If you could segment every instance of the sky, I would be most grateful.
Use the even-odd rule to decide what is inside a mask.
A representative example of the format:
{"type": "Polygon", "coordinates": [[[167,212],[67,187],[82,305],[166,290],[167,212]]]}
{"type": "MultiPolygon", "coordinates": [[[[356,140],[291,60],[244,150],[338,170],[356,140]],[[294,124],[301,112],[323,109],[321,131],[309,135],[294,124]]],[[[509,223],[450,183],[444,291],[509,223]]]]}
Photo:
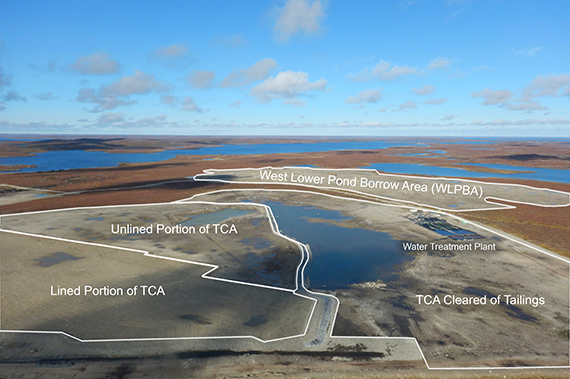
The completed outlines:
{"type": "Polygon", "coordinates": [[[383,1],[315,0],[223,1],[50,1],[5,1],[0,12],[0,133],[73,134],[226,135],[494,136],[529,137],[570,137],[570,1],[478,0],[383,1]]]}

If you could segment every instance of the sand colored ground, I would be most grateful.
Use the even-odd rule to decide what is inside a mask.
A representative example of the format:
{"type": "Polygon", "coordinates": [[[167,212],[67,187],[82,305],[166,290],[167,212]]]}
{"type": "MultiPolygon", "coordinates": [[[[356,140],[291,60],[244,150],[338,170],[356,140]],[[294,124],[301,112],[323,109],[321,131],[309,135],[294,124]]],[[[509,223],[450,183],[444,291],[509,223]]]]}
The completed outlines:
{"type": "Polygon", "coordinates": [[[137,253],[11,234],[2,232],[2,267],[1,277],[2,293],[2,330],[64,331],[80,339],[114,339],[231,336],[255,336],[262,339],[279,338],[303,333],[313,302],[288,292],[205,279],[200,276],[210,268],[149,257],[137,253]],[[140,286],[136,296],[52,295],[52,287],[74,288],[87,285],[97,288],[123,288],[125,292],[135,286],[140,286]],[[141,285],[162,286],[166,295],[142,296],[141,285]],[[49,266],[42,264],[47,258],[62,255],[66,258],[49,266]]]}

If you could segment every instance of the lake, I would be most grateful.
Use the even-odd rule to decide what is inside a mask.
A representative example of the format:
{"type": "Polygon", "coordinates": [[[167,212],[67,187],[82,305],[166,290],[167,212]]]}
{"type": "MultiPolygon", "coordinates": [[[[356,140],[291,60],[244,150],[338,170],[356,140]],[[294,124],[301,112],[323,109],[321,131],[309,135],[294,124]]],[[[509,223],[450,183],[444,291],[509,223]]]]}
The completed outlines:
{"type": "MultiPolygon", "coordinates": [[[[32,165],[36,167],[22,168],[16,172],[31,172],[119,166],[121,162],[132,163],[159,162],[174,158],[179,155],[207,156],[212,155],[237,155],[260,154],[289,153],[306,153],[330,151],[384,149],[395,146],[401,147],[410,146],[428,145],[432,143],[451,144],[492,144],[503,139],[472,139],[465,141],[442,141],[427,139],[423,141],[396,140],[366,141],[346,141],[334,142],[249,144],[212,146],[195,149],[176,149],[153,153],[112,153],[97,151],[74,150],[66,151],[51,151],[27,157],[14,157],[0,158],[0,165],[32,165]]],[[[458,168],[426,166],[420,164],[398,163],[373,163],[361,168],[371,168],[389,173],[429,175],[434,176],[477,178],[505,178],[528,179],[566,183],[570,183],[570,170],[539,168],[516,166],[484,164],[466,164],[468,165],[517,171],[533,171],[508,174],[476,172],[458,168]]],[[[444,150],[428,150],[433,154],[445,154],[444,150]]],[[[400,154],[412,156],[416,154],[400,154]]]]}
{"type": "Polygon", "coordinates": [[[174,158],[179,155],[240,155],[286,153],[305,153],[329,151],[350,150],[383,149],[393,146],[410,146],[418,144],[413,142],[383,141],[345,141],[341,142],[299,143],[283,143],[227,145],[207,147],[195,149],[176,149],[153,153],[112,153],[96,151],[75,150],[61,151],[50,151],[27,157],[10,157],[0,158],[0,165],[31,165],[36,166],[18,170],[18,172],[31,172],[103,167],[114,167],[122,163],[134,163],[159,162],[174,158]]]}
{"type": "Polygon", "coordinates": [[[401,163],[373,163],[367,166],[361,168],[370,168],[388,173],[405,174],[426,175],[442,177],[486,178],[506,178],[527,179],[566,183],[570,183],[570,170],[558,169],[537,168],[521,166],[516,166],[492,164],[483,164],[465,163],[469,165],[497,169],[520,171],[516,173],[511,174],[480,172],[470,171],[460,168],[429,166],[419,164],[401,163]]]}

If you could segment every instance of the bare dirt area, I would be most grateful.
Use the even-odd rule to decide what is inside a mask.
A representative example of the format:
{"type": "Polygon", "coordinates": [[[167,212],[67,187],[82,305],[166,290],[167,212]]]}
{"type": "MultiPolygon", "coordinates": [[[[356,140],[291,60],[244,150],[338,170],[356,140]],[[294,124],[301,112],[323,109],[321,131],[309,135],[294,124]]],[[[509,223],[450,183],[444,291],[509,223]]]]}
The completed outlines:
{"type": "Polygon", "coordinates": [[[31,188],[7,185],[0,185],[0,205],[6,205],[25,202],[45,197],[51,197],[56,196],[61,194],[60,192],[54,191],[31,188]]]}
{"type": "MultiPolygon", "coordinates": [[[[61,335],[0,333],[0,361],[13,363],[0,365],[2,375],[78,377],[134,377],[168,375],[210,377],[289,377],[484,378],[567,378],[569,371],[552,369],[439,371],[427,370],[415,342],[416,337],[431,367],[510,367],[568,365],[568,264],[478,227],[489,227],[506,236],[561,255],[570,256],[570,207],[551,208],[517,204],[515,209],[460,213],[461,220],[427,211],[413,214],[407,209],[299,194],[253,195],[245,190],[243,194],[224,192],[194,198],[215,201],[274,201],[341,213],[340,219],[310,216],[303,222],[352,230],[382,231],[398,242],[434,243],[496,244],[496,250],[402,249],[403,263],[395,266],[393,280],[364,280],[321,292],[340,298],[339,314],[331,297],[315,295],[316,302],[285,292],[219,282],[201,277],[209,268],[92,246],[80,246],[2,233],[2,308],[7,303],[11,312],[2,314],[2,330],[10,324],[30,330],[62,330],[62,325],[83,338],[132,336],[227,335],[227,330],[266,339],[301,333],[307,327],[307,336],[266,344],[250,339],[193,340],[129,343],[83,343],[61,335]],[[98,288],[108,285],[125,288],[143,284],[163,284],[168,297],[85,299],[50,295],[52,283],[69,289],[85,284],[98,288]],[[416,295],[453,296],[475,300],[507,295],[545,299],[544,305],[502,303],[496,306],[468,304],[419,304],[416,295]],[[476,233],[480,237],[469,241],[452,240],[424,225],[440,223],[476,233]],[[5,297],[5,277],[21,278],[13,281],[12,296],[5,297]],[[331,330],[334,336],[393,337],[409,339],[330,338],[331,330]],[[300,320],[316,303],[313,318],[300,320]],[[419,214],[439,219],[419,221],[419,214]]],[[[323,168],[356,168],[379,162],[419,164],[505,174],[515,171],[467,165],[476,163],[562,169],[570,168],[567,142],[518,142],[498,141],[491,144],[448,144],[443,140],[426,144],[409,138],[410,146],[371,150],[356,150],[293,154],[182,156],[163,162],[121,164],[117,167],[0,175],[7,190],[0,195],[0,214],[79,207],[169,202],[217,190],[238,189],[269,189],[308,190],[302,186],[230,184],[193,181],[192,177],[206,170],[251,167],[311,165],[323,168]]],[[[150,251],[154,254],[220,265],[209,275],[292,289],[292,268],[299,263],[298,251],[274,236],[252,232],[229,240],[200,239],[201,252],[182,238],[155,239],[143,236],[114,237],[98,218],[142,225],[148,221],[183,223],[196,214],[224,210],[213,207],[201,212],[167,210],[123,216],[104,212],[77,215],[69,212],[53,218],[59,229],[38,218],[28,224],[28,231],[150,251]],[[277,247],[291,259],[272,260],[277,247]]],[[[109,139],[72,141],[62,137],[48,143],[22,146],[3,142],[2,156],[16,156],[79,147],[94,151],[121,152],[149,152],[239,143],[325,142],[318,139],[235,139],[227,138],[109,139]]],[[[477,181],[519,184],[570,192],[570,184],[506,178],[482,178],[477,181]]],[[[268,224],[258,212],[236,217],[232,223],[259,227],[265,230],[268,224]]],[[[324,189],[312,191],[371,201],[369,196],[324,189]]],[[[377,202],[392,206],[399,203],[385,199],[377,202]]],[[[314,255],[309,265],[319,263],[314,255]]]]}
{"type": "MultiPolygon", "coordinates": [[[[401,241],[400,250],[393,253],[406,255],[411,261],[396,268],[397,278],[386,282],[379,281],[360,283],[328,292],[339,297],[340,305],[333,336],[385,336],[416,337],[428,361],[433,367],[498,365],[502,366],[541,365],[564,365],[568,363],[568,343],[569,297],[568,282],[569,264],[472,224],[467,224],[458,219],[429,211],[411,212],[409,208],[393,207],[327,197],[320,195],[290,191],[272,191],[262,192],[237,190],[195,197],[217,201],[244,200],[256,201],[269,200],[298,206],[302,205],[341,212],[346,218],[339,221],[320,219],[311,222],[328,223],[347,228],[387,231],[395,240],[401,241]],[[485,304],[419,304],[416,295],[439,295],[443,303],[445,296],[463,299],[487,299],[485,304]],[[544,298],[545,303],[540,305],[504,303],[491,306],[490,299],[499,295],[532,298],[544,298]],[[440,224],[450,230],[455,227],[463,233],[470,232],[473,237],[458,240],[438,233],[428,226],[440,224]],[[404,241],[427,245],[419,250],[406,250],[403,245],[404,241]],[[492,251],[474,247],[476,243],[493,247],[492,251]],[[466,245],[468,250],[453,250],[457,245],[466,245]],[[435,250],[430,243],[444,246],[435,250]]],[[[322,265],[317,256],[313,256],[311,265],[322,265]]],[[[347,255],[346,260],[356,259],[347,255]]]]}
{"type": "Polygon", "coordinates": [[[409,362],[382,362],[366,358],[352,358],[340,356],[277,355],[273,354],[245,354],[236,356],[204,357],[183,357],[173,356],[151,357],[140,359],[123,359],[94,361],[84,360],[53,360],[38,364],[21,363],[7,364],[0,364],[0,369],[6,377],[34,378],[39,377],[78,378],[127,378],[172,377],[227,378],[294,378],[303,379],[307,378],[322,379],[334,377],[350,379],[355,378],[418,379],[438,379],[442,378],[461,379],[567,379],[570,371],[562,369],[503,370],[429,371],[421,367],[410,367],[409,362]]]}
{"type": "Polygon", "coordinates": [[[215,181],[237,183],[304,185],[313,188],[330,188],[364,194],[402,202],[436,207],[440,209],[459,211],[485,209],[501,207],[501,204],[492,203],[492,199],[504,199],[510,202],[519,202],[533,204],[539,206],[570,206],[570,193],[561,192],[545,189],[503,184],[494,184],[478,181],[441,178],[412,177],[407,175],[382,174],[372,170],[338,170],[291,167],[283,168],[259,169],[225,170],[208,171],[194,177],[200,181],[215,181]]]}
{"type": "Polygon", "coordinates": [[[211,276],[290,289],[296,288],[295,273],[302,258],[298,246],[276,234],[272,230],[266,209],[256,205],[237,205],[229,206],[201,203],[176,203],[139,206],[103,207],[26,214],[2,217],[2,228],[27,233],[139,250],[162,256],[220,266],[211,276]]]}
{"type": "Polygon", "coordinates": [[[313,302],[288,292],[205,279],[200,276],[210,268],[197,265],[145,256],[140,253],[64,242],[2,232],[2,304],[2,330],[47,331],[63,331],[81,339],[121,339],[232,336],[255,336],[262,339],[279,338],[303,333],[313,302]],[[147,292],[143,292],[143,286],[156,286],[147,292]],[[129,290],[138,286],[135,295],[129,295],[129,290]]]}

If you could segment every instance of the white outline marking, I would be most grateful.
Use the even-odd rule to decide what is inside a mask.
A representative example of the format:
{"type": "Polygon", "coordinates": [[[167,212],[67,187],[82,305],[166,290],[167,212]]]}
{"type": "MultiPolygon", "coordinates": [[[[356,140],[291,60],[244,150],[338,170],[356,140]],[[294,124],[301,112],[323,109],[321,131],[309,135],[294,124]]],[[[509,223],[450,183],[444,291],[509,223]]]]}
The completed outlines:
{"type": "MultiPolygon", "coordinates": [[[[272,211],[267,205],[255,203],[235,203],[211,202],[211,204],[226,205],[234,204],[245,205],[259,205],[264,207],[273,222],[270,222],[273,232],[297,244],[304,253],[296,272],[297,278],[301,267],[301,287],[309,293],[321,296],[327,296],[335,299],[337,304],[335,315],[329,326],[330,330],[329,339],[377,339],[414,340],[421,356],[428,370],[493,370],[560,369],[570,368],[570,364],[565,366],[532,366],[510,367],[431,367],[427,361],[416,337],[360,336],[332,336],[340,304],[340,300],[333,295],[311,291],[306,288],[304,282],[304,271],[308,261],[308,252],[304,244],[280,233],[272,211]],[[305,261],[305,253],[307,253],[307,258],[305,261]]],[[[379,203],[372,201],[345,197],[310,191],[279,189],[228,189],[196,194],[191,197],[166,203],[117,205],[111,206],[78,207],[72,208],[19,213],[4,215],[0,215],[0,218],[19,215],[83,209],[161,205],[181,203],[208,203],[210,202],[189,201],[196,197],[223,192],[252,191],[273,192],[282,191],[286,192],[307,193],[345,200],[357,201],[382,206],[417,209],[411,206],[379,203]]],[[[314,303],[303,334],[268,340],[262,340],[254,336],[226,336],[204,337],[178,337],[129,339],[83,340],[62,331],[34,331],[0,330],[0,332],[13,333],[62,334],[80,342],[120,342],[143,341],[188,340],[221,339],[241,339],[250,338],[265,343],[273,342],[288,339],[304,337],[307,332],[318,301],[313,298],[296,293],[298,289],[298,280],[293,295],[313,300],[314,303]]],[[[504,238],[570,264],[570,260],[501,234],[495,231],[459,217],[444,211],[437,212],[498,235],[504,238]]],[[[103,246],[111,248],[141,252],[143,250],[138,250],[71,240],[59,239],[69,242],[103,246]]],[[[145,255],[159,258],[175,260],[207,266],[216,266],[209,264],[153,255],[145,251],[145,255]]],[[[206,277],[206,279],[211,279],[234,282],[238,284],[261,286],[251,283],[232,281],[220,278],[206,277]]],[[[485,184],[513,185],[536,189],[538,188],[523,185],[499,183],[489,183],[485,184]]],[[[25,233],[0,229],[0,231],[25,235],[25,233]]],[[[31,235],[41,238],[60,239],[57,237],[50,237],[39,235],[31,235]]],[[[270,289],[285,291],[289,290],[271,286],[270,289]]],[[[216,267],[202,275],[203,276],[215,270],[216,267]]],[[[544,207],[560,207],[560,205],[554,206],[545,205],[544,207]]],[[[496,209],[516,208],[511,206],[496,209]]],[[[266,182],[250,184],[272,184],[266,182]]],[[[320,190],[324,187],[312,187],[320,190]]],[[[567,193],[562,191],[550,190],[556,192],[567,193]]],[[[446,178],[432,178],[436,179],[452,179],[446,178]]],[[[530,205],[544,206],[531,203],[530,205]]],[[[330,188],[336,190],[340,188],[330,188]]],[[[492,210],[488,208],[482,210],[492,210]]],[[[467,180],[473,182],[477,181],[467,180]]]]}
{"type": "MultiPolygon", "coordinates": [[[[570,355],[569,358],[569,365],[563,366],[532,366],[508,367],[431,367],[428,363],[416,337],[400,337],[378,336],[332,336],[340,304],[340,300],[336,296],[324,293],[309,291],[304,284],[304,274],[305,264],[302,270],[302,286],[307,292],[318,295],[331,297],[335,299],[337,304],[336,311],[330,326],[329,338],[334,339],[396,339],[407,340],[414,339],[426,366],[430,370],[487,370],[496,369],[500,370],[505,369],[557,369],[570,368],[570,355]]],[[[416,207],[402,205],[384,204],[362,199],[349,198],[311,191],[280,189],[228,189],[226,190],[220,190],[194,195],[190,198],[176,201],[181,203],[199,196],[206,196],[214,193],[247,191],[258,192],[285,192],[306,193],[324,196],[344,200],[349,200],[382,206],[395,207],[410,209],[416,209],[416,207]]],[[[570,259],[565,258],[548,252],[523,242],[504,235],[493,230],[464,219],[458,216],[441,211],[436,212],[442,214],[495,234],[514,242],[520,244],[569,264],[570,271],[570,259]]],[[[246,205],[252,203],[242,203],[246,205]]],[[[570,345],[570,336],[569,338],[569,347],[570,345]]]]}
{"type": "Polygon", "coordinates": [[[331,169],[307,167],[299,167],[287,166],[279,167],[265,166],[267,167],[255,168],[223,169],[208,169],[194,176],[194,181],[205,181],[235,184],[279,185],[290,185],[325,190],[345,191],[378,198],[390,201],[407,203],[456,213],[462,212],[495,210],[512,209],[516,208],[515,206],[497,203],[490,200],[496,200],[519,204],[530,205],[544,207],[565,207],[570,205],[570,192],[555,190],[547,188],[541,188],[518,184],[487,182],[478,181],[469,179],[440,177],[425,177],[404,175],[396,174],[382,173],[375,169],[352,168],[338,169],[331,169]],[[374,172],[381,176],[389,176],[402,178],[431,180],[462,181],[487,185],[508,186],[522,187],[537,190],[554,192],[568,195],[568,203],[559,205],[545,205],[533,203],[517,201],[489,196],[483,199],[484,203],[499,205],[499,207],[474,209],[456,210],[438,207],[433,205],[413,202],[414,201],[397,199],[341,187],[315,186],[302,183],[274,182],[269,181],[263,182],[235,181],[230,181],[218,179],[209,179],[207,175],[214,175],[218,172],[257,170],[262,170],[264,169],[278,170],[281,169],[305,169],[321,171],[359,171],[374,172]]]}
{"type": "MultiPolygon", "coordinates": [[[[222,203],[202,201],[185,202],[185,204],[232,205],[245,206],[258,206],[265,210],[273,233],[278,236],[296,244],[299,248],[301,252],[301,258],[295,273],[295,289],[289,289],[210,276],[207,275],[217,270],[219,266],[212,264],[162,256],[143,250],[89,242],[36,234],[4,229],[0,228],[0,232],[54,240],[66,242],[140,253],[144,256],[203,266],[212,268],[200,276],[203,278],[235,284],[245,285],[286,292],[313,301],[313,305],[311,310],[303,333],[296,335],[277,338],[268,340],[264,340],[255,336],[227,336],[205,337],[175,337],[132,339],[81,339],[63,331],[45,331],[54,334],[61,334],[69,336],[81,342],[117,342],[140,341],[169,340],[194,339],[208,339],[215,338],[219,339],[230,338],[252,338],[264,343],[272,342],[305,336],[308,331],[318,300],[298,293],[299,288],[298,283],[299,267],[306,265],[308,261],[305,257],[304,245],[287,236],[281,234],[276,227],[277,223],[270,208],[266,205],[254,203],[222,203]]],[[[5,217],[74,210],[128,207],[136,207],[140,205],[132,204],[126,205],[83,207],[20,213],[16,214],[0,215],[0,220],[5,217]]],[[[15,333],[21,332],[32,333],[44,333],[44,331],[30,331],[8,330],[1,329],[0,323],[0,332],[15,333]]],[[[175,205],[180,203],[169,202],[165,203],[139,204],[143,206],[170,205],[175,205]]]]}

